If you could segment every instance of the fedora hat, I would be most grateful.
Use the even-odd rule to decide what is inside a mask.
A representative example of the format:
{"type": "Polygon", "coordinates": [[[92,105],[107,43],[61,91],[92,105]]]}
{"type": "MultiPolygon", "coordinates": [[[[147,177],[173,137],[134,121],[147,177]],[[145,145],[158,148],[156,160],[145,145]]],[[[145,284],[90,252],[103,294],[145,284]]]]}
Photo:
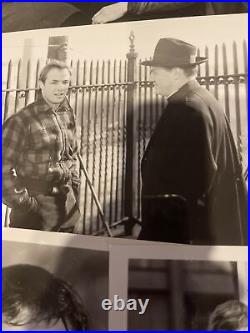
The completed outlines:
{"type": "Polygon", "coordinates": [[[198,65],[208,60],[206,57],[200,57],[196,56],[196,47],[190,44],[178,39],[172,38],[161,38],[157,44],[155,49],[153,59],[148,61],[144,61],[140,64],[147,66],[164,67],[170,68],[168,67],[186,67],[198,65]]]}

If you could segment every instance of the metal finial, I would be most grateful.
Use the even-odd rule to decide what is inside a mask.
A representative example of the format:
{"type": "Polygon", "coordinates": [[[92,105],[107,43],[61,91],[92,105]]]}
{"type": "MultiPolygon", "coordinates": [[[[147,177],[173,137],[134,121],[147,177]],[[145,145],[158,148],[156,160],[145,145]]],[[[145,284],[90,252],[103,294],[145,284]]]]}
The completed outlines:
{"type": "Polygon", "coordinates": [[[134,52],[135,50],[135,43],[134,45],[135,36],[133,31],[131,31],[130,34],[129,38],[130,44],[130,52],[134,52]]]}

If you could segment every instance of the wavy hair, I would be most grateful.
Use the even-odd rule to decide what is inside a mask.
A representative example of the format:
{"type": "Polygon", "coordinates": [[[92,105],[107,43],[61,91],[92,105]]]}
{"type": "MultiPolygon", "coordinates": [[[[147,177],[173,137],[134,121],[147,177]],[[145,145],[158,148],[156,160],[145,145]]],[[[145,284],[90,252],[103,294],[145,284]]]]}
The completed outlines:
{"type": "Polygon", "coordinates": [[[88,318],[81,299],[69,283],[56,277],[43,268],[31,265],[14,265],[3,268],[2,273],[2,309],[4,321],[9,324],[19,326],[30,323],[37,324],[44,320],[48,325],[55,323],[61,319],[67,331],[76,330],[88,330],[88,318]]]}

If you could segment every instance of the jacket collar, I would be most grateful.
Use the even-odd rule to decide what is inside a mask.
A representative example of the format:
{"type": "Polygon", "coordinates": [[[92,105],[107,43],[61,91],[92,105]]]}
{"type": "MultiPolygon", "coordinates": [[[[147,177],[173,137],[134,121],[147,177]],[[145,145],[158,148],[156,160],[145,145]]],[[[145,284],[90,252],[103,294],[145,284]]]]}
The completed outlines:
{"type": "MultiPolygon", "coordinates": [[[[52,112],[52,108],[49,105],[44,99],[42,96],[37,100],[36,105],[36,109],[38,113],[44,112],[48,112],[48,111],[52,112]]],[[[67,98],[65,97],[63,101],[60,104],[56,112],[61,112],[70,111],[71,109],[70,105],[67,98]]]]}
{"type": "Polygon", "coordinates": [[[186,98],[189,93],[189,92],[193,91],[192,92],[200,88],[200,86],[196,79],[194,79],[189,81],[181,87],[178,91],[171,95],[168,99],[168,103],[175,103],[182,100],[186,98]]]}

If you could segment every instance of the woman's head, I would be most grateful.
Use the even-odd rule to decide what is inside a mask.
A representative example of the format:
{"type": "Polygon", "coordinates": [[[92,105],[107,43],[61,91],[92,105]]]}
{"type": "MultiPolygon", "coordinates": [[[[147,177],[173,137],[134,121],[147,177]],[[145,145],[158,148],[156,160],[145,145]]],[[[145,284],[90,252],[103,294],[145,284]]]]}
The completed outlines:
{"type": "Polygon", "coordinates": [[[45,325],[44,329],[60,325],[66,330],[83,330],[87,328],[87,317],[84,311],[82,303],[79,297],[70,285],[63,280],[56,277],[44,269],[40,267],[29,265],[16,265],[5,267],[2,272],[3,290],[2,296],[3,298],[2,304],[3,322],[14,327],[31,326],[35,328],[38,327],[42,329],[41,325],[45,325]]]}

